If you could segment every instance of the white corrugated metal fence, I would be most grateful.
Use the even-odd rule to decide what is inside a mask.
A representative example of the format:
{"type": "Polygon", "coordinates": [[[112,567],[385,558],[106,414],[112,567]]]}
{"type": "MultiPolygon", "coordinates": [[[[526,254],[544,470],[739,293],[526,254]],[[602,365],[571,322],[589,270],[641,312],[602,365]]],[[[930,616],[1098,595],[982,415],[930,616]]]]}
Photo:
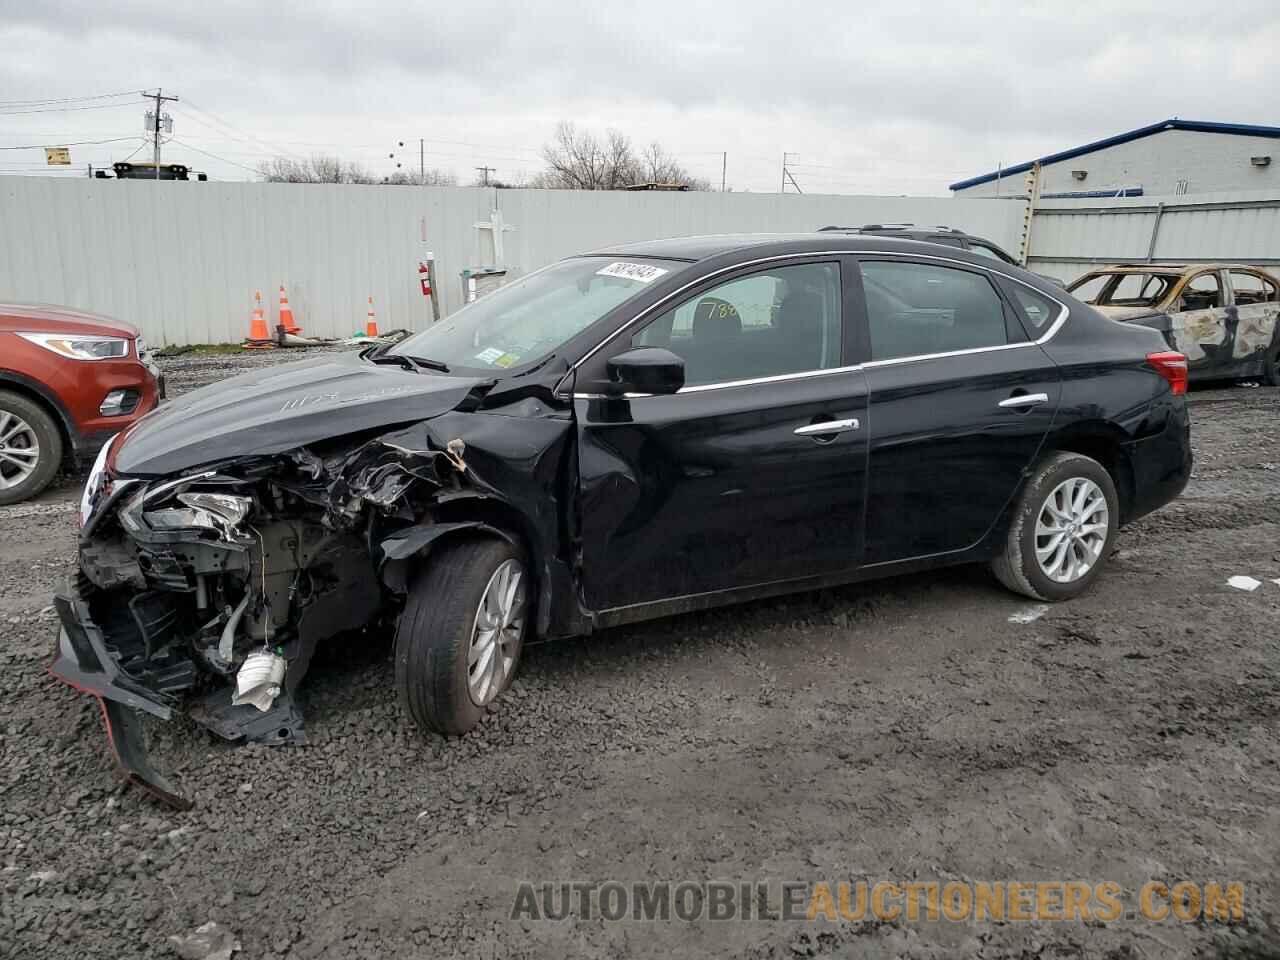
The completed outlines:
{"type": "Polygon", "coordinates": [[[1280,197],[1250,193],[1238,193],[1100,200],[1043,201],[1037,206],[1032,231],[1032,252],[1028,268],[1070,281],[1098,265],[1125,262],[1156,262],[1217,261],[1250,263],[1280,273],[1280,197]]]}
{"type": "Polygon", "coordinates": [[[387,186],[161,182],[0,177],[0,301],[48,302],[97,311],[135,322],[153,344],[235,342],[246,336],[254,291],[261,290],[274,329],[280,283],[286,285],[294,314],[306,336],[343,337],[363,328],[368,296],[373,296],[380,329],[421,328],[429,321],[429,303],[419,290],[418,262],[434,251],[444,314],[462,303],[460,274],[465,268],[506,267],[510,279],[567,255],[618,242],[710,233],[810,231],[824,225],[881,222],[950,223],[1014,248],[1021,219],[1021,203],[974,200],[725,193],[583,192],[387,186]],[[501,223],[501,251],[495,252],[493,224],[501,223]]]}
{"type": "MultiPolygon", "coordinates": [[[[893,222],[951,225],[991,239],[1014,253],[1020,246],[1024,199],[867,197],[729,193],[586,192],[430,187],[73,180],[14,176],[0,178],[0,301],[61,303],[130,320],[155,344],[237,342],[246,335],[255,290],[261,290],[274,329],[280,283],[285,285],[304,334],[335,338],[363,329],[368,297],[372,295],[381,329],[420,329],[429,322],[429,303],[419,290],[418,263],[433,251],[444,315],[462,304],[461,271],[498,266],[512,279],[566,255],[627,241],[712,233],[810,231],[824,225],[893,222]]],[[[1097,264],[1123,261],[1236,260],[1280,268],[1280,198],[1249,194],[1107,200],[1042,200],[1033,219],[1030,268],[1069,281],[1097,264]]]]}

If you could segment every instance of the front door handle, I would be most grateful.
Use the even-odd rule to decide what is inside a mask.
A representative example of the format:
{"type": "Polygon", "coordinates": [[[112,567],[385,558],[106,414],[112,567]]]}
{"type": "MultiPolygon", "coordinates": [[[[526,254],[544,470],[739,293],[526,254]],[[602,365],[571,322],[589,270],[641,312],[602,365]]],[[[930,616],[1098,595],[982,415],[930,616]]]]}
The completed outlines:
{"type": "Polygon", "coordinates": [[[1002,408],[1023,408],[1048,402],[1049,398],[1046,393],[1036,393],[1032,394],[1024,394],[1012,396],[999,402],[998,406],[1002,408]]]}
{"type": "Polygon", "coordinates": [[[823,421],[795,428],[794,434],[801,436],[817,436],[830,435],[860,429],[860,422],[855,417],[850,419],[823,421]]]}

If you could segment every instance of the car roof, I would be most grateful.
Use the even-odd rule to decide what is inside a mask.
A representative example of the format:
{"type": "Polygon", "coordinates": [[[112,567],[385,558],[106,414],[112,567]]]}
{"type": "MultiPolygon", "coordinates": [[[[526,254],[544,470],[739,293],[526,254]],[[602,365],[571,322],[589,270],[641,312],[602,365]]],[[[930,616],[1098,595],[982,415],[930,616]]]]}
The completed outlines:
{"type": "Polygon", "coordinates": [[[1269,273],[1265,268],[1243,263],[1219,262],[1207,262],[1203,263],[1178,264],[1158,263],[1130,263],[1099,267],[1088,272],[1088,274],[1159,274],[1180,276],[1187,273],[1205,270],[1235,270],[1240,269],[1258,272],[1269,273]]]}
{"type": "Polygon", "coordinates": [[[820,233],[857,233],[881,235],[895,235],[924,234],[961,237],[976,237],[966,231],[944,225],[925,225],[905,223],[887,223],[883,224],[869,224],[861,226],[829,226],[819,229],[820,233]]]}
{"type": "Polygon", "coordinates": [[[623,244],[599,248],[583,255],[661,258],[696,262],[735,251],[759,247],[761,252],[782,254],[832,250],[853,252],[874,251],[921,252],[921,246],[945,249],[948,256],[966,255],[961,249],[908,238],[879,234],[851,234],[830,231],[792,234],[731,234],[682,237],[623,244]]]}

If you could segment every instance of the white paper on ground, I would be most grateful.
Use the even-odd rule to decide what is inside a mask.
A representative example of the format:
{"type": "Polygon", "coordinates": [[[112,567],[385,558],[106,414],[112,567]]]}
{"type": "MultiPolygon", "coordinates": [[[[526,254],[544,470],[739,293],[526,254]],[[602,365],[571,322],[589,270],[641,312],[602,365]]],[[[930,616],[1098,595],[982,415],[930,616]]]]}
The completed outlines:
{"type": "Polygon", "coordinates": [[[1015,623],[1024,624],[1033,622],[1037,620],[1047,612],[1049,608],[1047,605],[1033,605],[1014,612],[1008,616],[1008,622],[1015,623]]]}
{"type": "Polygon", "coordinates": [[[1261,585],[1261,581],[1249,576],[1241,575],[1230,576],[1227,582],[1229,586],[1240,590],[1251,591],[1255,590],[1261,585]]]}

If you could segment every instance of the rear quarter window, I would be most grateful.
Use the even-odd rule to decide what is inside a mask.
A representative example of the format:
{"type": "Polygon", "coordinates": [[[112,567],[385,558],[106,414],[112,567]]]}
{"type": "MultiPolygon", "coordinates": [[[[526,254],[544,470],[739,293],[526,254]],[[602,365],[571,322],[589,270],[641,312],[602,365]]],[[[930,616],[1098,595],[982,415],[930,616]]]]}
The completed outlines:
{"type": "Polygon", "coordinates": [[[1006,282],[1006,290],[1019,318],[1033,338],[1043,333],[1053,322],[1062,310],[1061,306],[1055,301],[1031,288],[1015,282],[1006,282]]]}

